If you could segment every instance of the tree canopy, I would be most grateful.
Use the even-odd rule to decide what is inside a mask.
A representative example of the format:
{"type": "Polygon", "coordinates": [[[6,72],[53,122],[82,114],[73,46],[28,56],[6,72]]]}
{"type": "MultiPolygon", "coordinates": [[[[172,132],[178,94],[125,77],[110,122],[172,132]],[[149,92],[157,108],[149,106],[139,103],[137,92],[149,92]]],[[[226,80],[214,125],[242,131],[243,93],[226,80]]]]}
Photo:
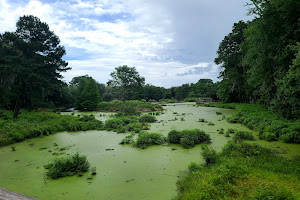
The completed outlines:
{"type": "Polygon", "coordinates": [[[61,79],[62,77],[60,73],[69,70],[68,63],[61,59],[65,53],[64,47],[59,44],[60,42],[59,38],[51,31],[46,23],[42,22],[38,18],[31,15],[26,16],[20,17],[17,23],[17,30],[14,32],[6,32],[0,36],[0,50],[1,54],[0,63],[0,81],[2,90],[6,91],[4,95],[5,97],[3,104],[4,106],[15,110],[14,117],[17,118],[20,107],[37,107],[46,104],[51,101],[50,97],[53,92],[58,89],[62,82],[61,79]]]}

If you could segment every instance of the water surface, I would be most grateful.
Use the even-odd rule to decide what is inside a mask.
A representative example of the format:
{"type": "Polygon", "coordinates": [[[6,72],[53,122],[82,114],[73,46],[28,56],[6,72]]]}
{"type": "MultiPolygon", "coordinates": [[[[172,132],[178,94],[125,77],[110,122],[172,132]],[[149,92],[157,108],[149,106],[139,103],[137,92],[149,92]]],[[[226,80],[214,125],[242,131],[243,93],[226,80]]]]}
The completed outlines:
{"type": "MultiPolygon", "coordinates": [[[[70,199],[92,199],[119,200],[123,199],[140,200],[161,200],[170,199],[176,195],[176,182],[180,173],[184,173],[190,162],[202,163],[203,161],[200,155],[202,145],[198,145],[191,149],[184,149],[177,145],[169,145],[153,146],[143,150],[134,148],[129,145],[121,145],[117,144],[129,133],[122,134],[106,131],[84,131],[80,132],[64,132],[45,137],[32,139],[16,144],[16,151],[12,152],[10,146],[0,148],[0,187],[43,200],[70,199]],[[58,155],[52,155],[63,153],[57,156],[64,156],[78,152],[87,156],[91,166],[96,167],[98,174],[91,177],[90,172],[84,173],[82,177],[74,176],[51,180],[45,177],[46,170],[42,167],[58,155]],[[67,147],[67,150],[59,151],[60,147],[67,147]],[[88,176],[94,179],[87,180],[88,176]]],[[[232,128],[251,131],[240,124],[228,124],[223,116],[228,117],[236,113],[235,110],[216,108],[196,107],[191,104],[171,104],[165,107],[164,114],[157,116],[158,122],[151,124],[150,132],[159,132],[165,135],[173,128],[180,130],[198,128],[203,130],[210,134],[212,139],[212,146],[219,151],[230,138],[218,134],[218,130],[232,128]],[[197,122],[200,117],[215,124],[214,126],[210,126],[206,123],[197,122]],[[216,111],[224,113],[216,116],[216,111]]],[[[288,156],[297,155],[300,151],[299,145],[276,142],[255,141],[260,144],[282,150],[288,156]]],[[[109,114],[92,112],[87,114],[94,114],[97,119],[104,121],[109,118],[109,114]]]]}

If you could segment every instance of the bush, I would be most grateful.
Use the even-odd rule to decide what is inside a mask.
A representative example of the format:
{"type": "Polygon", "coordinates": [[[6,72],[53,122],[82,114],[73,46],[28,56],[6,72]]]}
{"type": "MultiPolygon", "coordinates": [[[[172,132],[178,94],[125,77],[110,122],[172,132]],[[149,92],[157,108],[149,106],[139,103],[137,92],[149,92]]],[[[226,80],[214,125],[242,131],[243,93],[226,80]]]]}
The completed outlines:
{"type": "Polygon", "coordinates": [[[148,114],[144,115],[139,118],[139,122],[155,122],[156,121],[156,117],[148,114]]]}
{"type": "Polygon", "coordinates": [[[194,162],[193,162],[191,163],[190,163],[189,167],[188,165],[189,172],[195,172],[200,170],[201,168],[202,167],[194,162]]]}
{"type": "Polygon", "coordinates": [[[80,156],[78,152],[75,155],[64,158],[55,158],[53,162],[46,165],[45,164],[45,168],[49,170],[46,174],[46,175],[53,179],[56,179],[62,177],[69,176],[73,176],[73,175],[88,171],[90,166],[89,162],[87,160],[86,156],[80,156]]]}
{"type": "Polygon", "coordinates": [[[202,150],[201,154],[204,159],[207,165],[208,164],[214,164],[216,162],[217,158],[217,154],[215,150],[211,148],[207,147],[209,146],[205,146],[202,148],[203,152],[202,150]]]}
{"type": "Polygon", "coordinates": [[[168,134],[168,139],[169,143],[182,144],[184,148],[189,148],[190,146],[194,146],[195,144],[206,143],[210,142],[210,135],[206,134],[205,132],[198,129],[194,129],[192,130],[182,130],[184,131],[171,130],[168,134]]]}
{"type": "Polygon", "coordinates": [[[233,139],[234,141],[247,140],[255,140],[255,139],[252,133],[247,131],[237,131],[234,136],[233,139]]]}
{"type": "Polygon", "coordinates": [[[173,130],[171,130],[168,134],[168,142],[171,143],[180,144],[180,140],[182,136],[183,135],[181,131],[173,130]]]}
{"type": "Polygon", "coordinates": [[[162,144],[166,142],[166,139],[162,134],[158,133],[152,133],[142,132],[144,133],[140,133],[135,144],[137,147],[145,149],[146,148],[149,146],[154,145],[158,145],[162,144]]]}
{"type": "Polygon", "coordinates": [[[127,136],[121,140],[120,144],[130,144],[134,143],[133,136],[134,135],[131,135],[127,136]]]}
{"type": "Polygon", "coordinates": [[[112,119],[110,119],[105,122],[105,127],[109,129],[117,129],[122,127],[126,125],[125,124],[122,119],[116,118],[112,119]]]}

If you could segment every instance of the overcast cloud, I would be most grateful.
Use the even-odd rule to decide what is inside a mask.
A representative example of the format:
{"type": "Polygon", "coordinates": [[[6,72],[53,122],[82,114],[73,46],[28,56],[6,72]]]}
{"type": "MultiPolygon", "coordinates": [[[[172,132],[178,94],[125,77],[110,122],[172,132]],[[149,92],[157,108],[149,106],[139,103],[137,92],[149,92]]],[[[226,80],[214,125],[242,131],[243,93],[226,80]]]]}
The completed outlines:
{"type": "Polygon", "coordinates": [[[165,87],[176,86],[186,83],[195,83],[201,78],[209,78],[216,81],[219,73],[218,66],[213,63],[219,43],[231,31],[233,23],[243,20],[248,20],[246,4],[246,0],[112,0],[96,0],[92,1],[78,0],[66,0],[62,1],[48,0],[0,0],[0,33],[7,31],[14,31],[16,22],[21,15],[35,15],[48,24],[51,30],[57,34],[65,47],[67,53],[64,59],[68,61],[72,70],[64,74],[64,80],[69,82],[73,77],[88,74],[101,83],[106,83],[115,67],[122,65],[135,66],[141,75],[145,77],[147,83],[165,87]]]}

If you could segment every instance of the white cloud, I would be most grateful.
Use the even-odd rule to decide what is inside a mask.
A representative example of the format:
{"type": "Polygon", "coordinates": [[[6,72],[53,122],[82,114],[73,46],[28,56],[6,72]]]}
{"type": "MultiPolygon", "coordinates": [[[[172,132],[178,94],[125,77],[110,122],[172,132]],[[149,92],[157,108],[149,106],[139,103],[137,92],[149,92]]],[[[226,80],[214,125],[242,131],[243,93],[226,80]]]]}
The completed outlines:
{"type": "Polygon", "coordinates": [[[243,3],[239,0],[220,1],[216,0],[208,0],[204,1],[196,0],[183,1],[179,0],[99,0],[95,1],[79,0],[54,1],[45,3],[41,0],[29,0],[22,3],[12,3],[8,0],[0,0],[0,32],[15,30],[15,24],[19,16],[31,14],[37,16],[43,21],[49,24],[50,29],[54,31],[60,38],[67,51],[66,58],[73,69],[65,74],[65,80],[70,81],[72,77],[87,74],[91,75],[98,81],[104,83],[109,79],[109,75],[115,67],[122,65],[135,66],[142,76],[146,77],[146,82],[156,85],[163,86],[180,85],[187,82],[195,82],[201,78],[210,78],[216,81],[218,74],[218,67],[212,63],[218,44],[231,29],[232,24],[242,18],[245,11],[241,11],[243,3]],[[223,5],[229,5],[226,9],[223,5]]]}

